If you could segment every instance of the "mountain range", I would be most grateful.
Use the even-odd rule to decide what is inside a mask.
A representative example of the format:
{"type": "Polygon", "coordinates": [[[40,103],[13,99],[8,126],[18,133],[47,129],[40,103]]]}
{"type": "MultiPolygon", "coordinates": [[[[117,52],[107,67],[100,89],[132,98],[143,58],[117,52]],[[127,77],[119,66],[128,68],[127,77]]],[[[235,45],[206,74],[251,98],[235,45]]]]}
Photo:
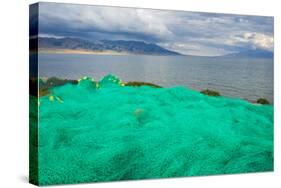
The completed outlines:
{"type": "Polygon", "coordinates": [[[109,40],[93,41],[88,41],[83,39],[77,38],[55,38],[43,37],[39,37],[38,40],[39,49],[60,49],[79,50],[83,50],[99,52],[110,51],[122,53],[136,54],[159,55],[180,55],[182,54],[172,51],[168,50],[155,44],[151,43],[147,43],[139,41],[133,41],[117,40],[113,41],[109,40]]]}
{"type": "MultiPolygon", "coordinates": [[[[110,40],[90,41],[84,39],[68,37],[62,38],[42,37],[38,37],[38,45],[39,49],[48,50],[77,50],[97,52],[109,52],[130,54],[134,54],[157,55],[184,55],[177,52],[166,49],[156,44],[152,43],[148,43],[140,41],[114,40],[110,40]]],[[[273,52],[267,50],[261,49],[249,49],[251,50],[240,51],[240,52],[228,54],[222,57],[229,57],[252,58],[273,58],[273,52]]],[[[32,38],[30,45],[37,44],[36,38],[32,38]]],[[[36,46],[33,47],[36,49],[36,46]]]]}

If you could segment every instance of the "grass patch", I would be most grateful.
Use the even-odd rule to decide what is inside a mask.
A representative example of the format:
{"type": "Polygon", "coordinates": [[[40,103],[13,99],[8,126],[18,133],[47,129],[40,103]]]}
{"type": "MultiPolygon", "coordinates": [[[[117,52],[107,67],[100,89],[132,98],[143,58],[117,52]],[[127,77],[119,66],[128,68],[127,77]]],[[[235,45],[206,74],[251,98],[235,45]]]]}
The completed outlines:
{"type": "Polygon", "coordinates": [[[212,96],[221,96],[219,92],[213,90],[205,89],[206,90],[202,90],[201,93],[205,95],[212,96]]]}
{"type": "Polygon", "coordinates": [[[43,96],[50,94],[50,90],[52,87],[61,86],[68,83],[73,84],[78,84],[78,81],[76,80],[62,79],[55,77],[51,77],[46,80],[45,81],[41,79],[39,79],[39,95],[40,97],[43,96]]]}
{"type": "Polygon", "coordinates": [[[271,103],[267,100],[268,99],[263,98],[259,98],[259,100],[258,98],[256,102],[259,104],[261,104],[266,105],[271,103]]]}
{"type": "Polygon", "coordinates": [[[125,86],[131,86],[135,87],[144,86],[149,86],[157,88],[163,88],[161,86],[154,84],[146,82],[142,82],[132,81],[133,82],[129,82],[125,83],[125,86]]]}
{"type": "Polygon", "coordinates": [[[39,82],[39,87],[42,88],[49,88],[57,86],[59,86],[63,85],[67,83],[76,84],[78,84],[78,81],[76,80],[62,79],[55,77],[52,77],[48,78],[45,82],[43,81],[39,82]]]}

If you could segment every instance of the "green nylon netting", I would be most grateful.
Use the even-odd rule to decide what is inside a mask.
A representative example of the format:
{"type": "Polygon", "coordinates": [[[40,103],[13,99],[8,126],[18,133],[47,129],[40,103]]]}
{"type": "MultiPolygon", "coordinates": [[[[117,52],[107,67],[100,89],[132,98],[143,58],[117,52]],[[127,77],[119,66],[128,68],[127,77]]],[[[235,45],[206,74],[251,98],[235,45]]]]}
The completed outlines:
{"type": "Polygon", "coordinates": [[[165,88],[155,88],[147,86],[137,87],[124,86],[119,78],[109,75],[98,82],[89,77],[85,77],[79,81],[78,85],[67,84],[59,87],[54,87],[50,95],[40,97],[39,149],[39,181],[40,185],[54,184],[139,179],[175,177],[236,173],[269,171],[273,170],[273,107],[269,105],[258,105],[241,100],[222,97],[211,97],[183,87],[165,88]]]}

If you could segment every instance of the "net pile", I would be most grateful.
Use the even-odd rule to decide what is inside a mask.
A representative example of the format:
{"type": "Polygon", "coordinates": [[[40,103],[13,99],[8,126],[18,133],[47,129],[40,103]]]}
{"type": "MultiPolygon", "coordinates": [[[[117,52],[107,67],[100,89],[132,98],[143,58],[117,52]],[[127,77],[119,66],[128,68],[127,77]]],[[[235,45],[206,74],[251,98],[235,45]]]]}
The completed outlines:
{"type": "Polygon", "coordinates": [[[90,182],[157,178],[237,173],[269,171],[273,170],[273,107],[269,105],[262,105],[252,104],[244,100],[221,97],[211,97],[183,87],[165,88],[155,88],[147,86],[135,87],[124,86],[121,80],[115,76],[109,75],[98,82],[91,78],[87,77],[82,78],[77,85],[69,84],[53,88],[50,95],[40,97],[39,151],[39,181],[41,185],[67,183],[90,182]]]}

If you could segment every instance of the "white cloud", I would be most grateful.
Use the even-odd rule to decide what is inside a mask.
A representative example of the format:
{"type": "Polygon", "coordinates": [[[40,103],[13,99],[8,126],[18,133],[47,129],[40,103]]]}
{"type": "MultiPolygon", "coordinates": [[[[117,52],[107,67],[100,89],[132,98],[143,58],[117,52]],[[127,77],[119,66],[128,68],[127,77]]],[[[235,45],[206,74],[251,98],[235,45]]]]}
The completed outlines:
{"type": "Polygon", "coordinates": [[[56,38],[57,39],[64,38],[64,36],[62,36],[51,34],[45,34],[41,33],[43,34],[39,34],[39,37],[43,37],[56,38]]]}
{"type": "Polygon", "coordinates": [[[274,40],[272,36],[260,33],[246,33],[243,35],[244,39],[248,42],[251,42],[254,46],[254,47],[258,48],[262,48],[268,50],[273,50],[274,42],[274,40]]]}
{"type": "Polygon", "coordinates": [[[229,44],[236,45],[240,45],[247,44],[251,45],[251,47],[255,49],[258,48],[264,49],[266,50],[273,51],[274,45],[274,39],[272,35],[262,33],[252,32],[246,32],[242,34],[237,36],[232,36],[232,38],[227,41],[229,44]]]}
{"type": "Polygon", "coordinates": [[[225,55],[230,53],[234,53],[233,51],[229,51],[222,48],[212,47],[206,46],[208,45],[203,45],[196,43],[160,43],[159,45],[170,50],[176,51],[183,54],[187,55],[206,56],[218,56],[225,55]]]}

